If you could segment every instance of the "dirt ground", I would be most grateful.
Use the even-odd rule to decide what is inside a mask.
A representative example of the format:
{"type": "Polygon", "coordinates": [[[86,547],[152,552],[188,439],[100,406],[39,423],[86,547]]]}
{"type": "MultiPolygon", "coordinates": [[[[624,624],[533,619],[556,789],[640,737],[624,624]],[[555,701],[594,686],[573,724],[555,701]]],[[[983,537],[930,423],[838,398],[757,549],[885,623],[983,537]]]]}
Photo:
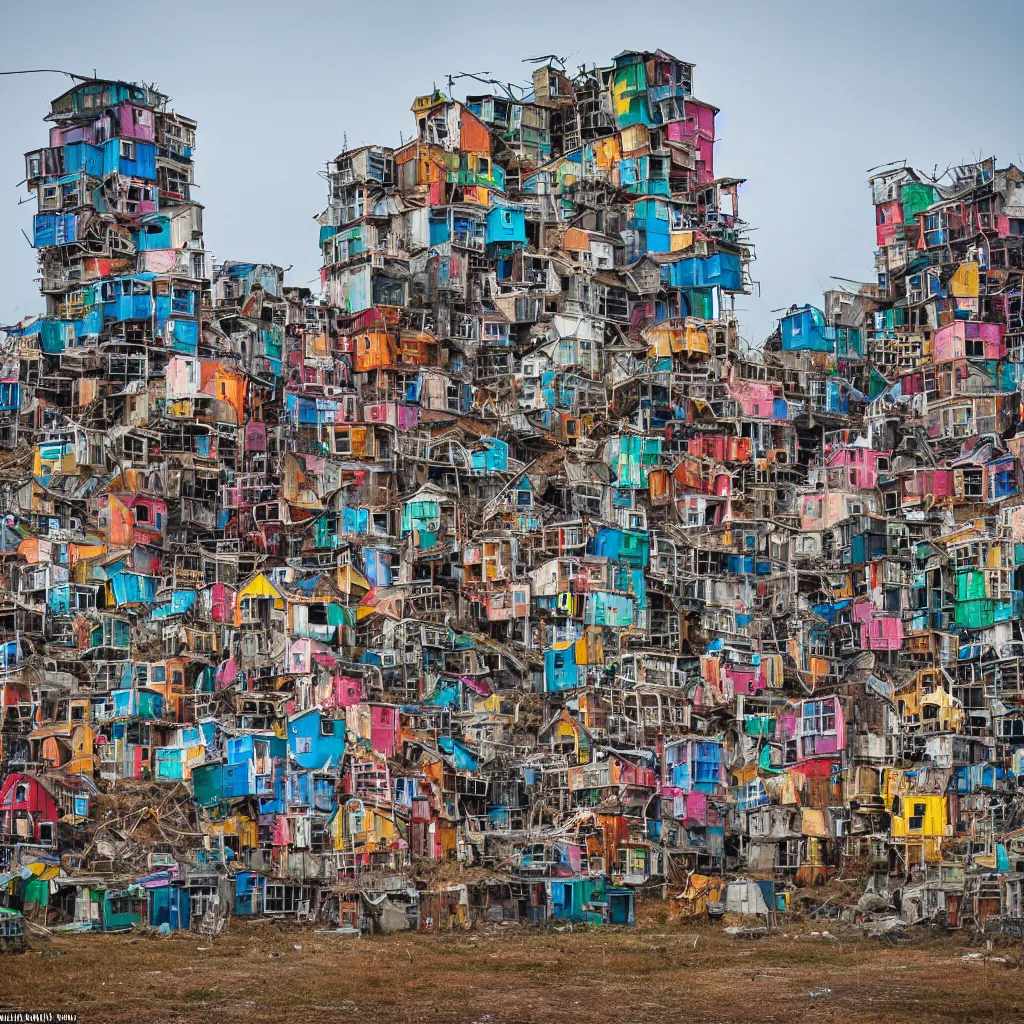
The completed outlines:
{"type": "Polygon", "coordinates": [[[536,932],[517,929],[470,933],[351,938],[318,935],[273,923],[233,925],[215,941],[188,934],[159,937],[147,934],[76,936],[35,943],[31,952],[0,958],[0,1008],[75,1011],[81,1024],[116,1022],[350,1022],[365,1024],[508,1024],[528,1022],[627,1024],[650,1021],[739,1022],[911,1022],[915,1024],[1016,1021],[1024,1017],[1024,958],[1019,942],[998,941],[990,950],[983,941],[922,931],[899,943],[850,934],[827,938],[797,926],[760,939],[734,939],[709,926],[536,932]]]}

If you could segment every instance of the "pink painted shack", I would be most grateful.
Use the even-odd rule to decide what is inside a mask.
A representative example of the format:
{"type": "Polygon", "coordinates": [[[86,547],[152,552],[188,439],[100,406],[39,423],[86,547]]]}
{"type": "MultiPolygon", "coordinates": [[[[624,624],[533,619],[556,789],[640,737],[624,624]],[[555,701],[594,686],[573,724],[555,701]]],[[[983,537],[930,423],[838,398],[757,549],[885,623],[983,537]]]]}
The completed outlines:
{"type": "Polygon", "coordinates": [[[689,143],[696,150],[695,161],[696,180],[698,184],[706,184],[714,179],[714,165],[713,154],[715,135],[715,118],[719,108],[688,97],[685,102],[686,119],[669,122],[666,126],[666,137],[669,141],[689,143]]]}
{"type": "Polygon", "coordinates": [[[879,474],[888,472],[890,465],[890,451],[878,451],[864,447],[853,445],[835,449],[826,456],[826,465],[831,468],[844,468],[848,470],[845,483],[854,489],[871,489],[877,486],[879,474]]]}
{"type": "Polygon", "coordinates": [[[1003,325],[996,323],[986,323],[963,321],[958,320],[941,328],[935,332],[933,343],[934,360],[938,363],[952,360],[969,358],[973,359],[996,360],[1004,358],[1006,351],[1003,339],[1003,325]]]}
{"type": "Polygon", "coordinates": [[[902,616],[883,613],[874,608],[867,600],[855,602],[853,609],[853,620],[861,625],[861,647],[870,650],[898,650],[902,648],[904,635],[902,616]]]}

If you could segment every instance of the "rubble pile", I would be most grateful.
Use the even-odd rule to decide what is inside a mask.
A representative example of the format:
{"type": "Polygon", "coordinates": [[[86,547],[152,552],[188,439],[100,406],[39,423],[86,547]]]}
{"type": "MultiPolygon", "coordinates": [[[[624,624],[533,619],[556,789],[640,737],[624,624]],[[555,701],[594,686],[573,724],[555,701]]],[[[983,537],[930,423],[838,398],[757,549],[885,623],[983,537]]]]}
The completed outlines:
{"type": "Polygon", "coordinates": [[[898,165],[874,173],[877,283],[835,287],[819,307],[792,306],[760,347],[741,341],[733,301],[754,287],[740,185],[715,167],[715,107],[693,95],[693,66],[664,52],[628,52],[576,74],[545,57],[529,84],[456,100],[440,90],[415,98],[410,140],[346,150],[328,164],[321,290],[285,286],[280,266],[210,259],[194,189],[195,125],[152,86],[85,79],[51,103],[48,146],[26,155],[45,314],[6,329],[0,353],[0,902],[62,928],[221,928],[227,915],[289,915],[342,929],[461,926],[476,920],[633,923],[635,893],[672,886],[695,913],[779,915],[791,892],[855,875],[867,881],[860,917],[1016,927],[1024,920],[1024,821],[1015,781],[1023,770],[1021,417],[1024,184],[1020,170],[981,160],[935,179],[898,165]]]}

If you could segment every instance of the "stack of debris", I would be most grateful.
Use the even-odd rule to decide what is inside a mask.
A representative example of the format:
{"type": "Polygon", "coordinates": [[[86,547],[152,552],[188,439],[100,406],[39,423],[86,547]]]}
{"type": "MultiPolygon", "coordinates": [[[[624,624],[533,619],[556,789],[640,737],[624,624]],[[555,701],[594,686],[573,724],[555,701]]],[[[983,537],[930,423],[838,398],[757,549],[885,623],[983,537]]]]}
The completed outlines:
{"type": "Polygon", "coordinates": [[[753,287],[738,180],[715,169],[715,107],[693,95],[693,66],[664,52],[628,52],[573,75],[553,59],[537,67],[530,86],[456,100],[438,91],[414,99],[411,140],[347,150],[331,162],[320,228],[323,294],[286,286],[279,266],[210,260],[192,187],[196,122],[175,113],[155,88],[95,79],[77,84],[51,104],[49,146],[26,155],[46,314],[8,329],[0,353],[0,867],[9,904],[75,927],[223,927],[223,915],[289,915],[342,927],[453,927],[479,919],[632,923],[635,892],[674,884],[712,904],[771,917],[789,906],[786,890],[858,871],[907,920],[1024,921],[1024,823],[1014,781],[1023,770],[1021,417],[1024,179],[985,160],[933,180],[902,166],[875,174],[878,283],[829,291],[823,307],[793,306],[760,350],[741,343],[732,302],[753,287]],[[409,873],[448,861],[478,869],[476,881],[413,882],[409,873]]]}

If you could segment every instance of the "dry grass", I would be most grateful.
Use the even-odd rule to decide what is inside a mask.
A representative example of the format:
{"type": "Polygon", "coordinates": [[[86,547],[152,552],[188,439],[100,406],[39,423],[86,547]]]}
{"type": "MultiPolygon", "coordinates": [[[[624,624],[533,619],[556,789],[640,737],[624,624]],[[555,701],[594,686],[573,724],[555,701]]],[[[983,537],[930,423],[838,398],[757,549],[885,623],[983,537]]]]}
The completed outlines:
{"type": "Polygon", "coordinates": [[[358,1021],[362,1024],[563,1022],[612,1024],[653,1021],[748,1022],[912,1022],[918,1024],[1014,1021],[1024,1017],[1024,979],[1017,945],[1005,945],[966,961],[964,938],[918,934],[912,942],[896,945],[862,937],[819,938],[797,930],[754,941],[735,941],[715,929],[548,932],[510,931],[433,936],[417,935],[354,939],[319,936],[273,924],[232,924],[232,930],[213,942],[194,936],[99,935],[59,938],[21,956],[0,959],[0,1007],[77,1010],[81,1022],[268,1022],[358,1021]],[[831,995],[811,999],[810,990],[831,988],[831,995]]]}

